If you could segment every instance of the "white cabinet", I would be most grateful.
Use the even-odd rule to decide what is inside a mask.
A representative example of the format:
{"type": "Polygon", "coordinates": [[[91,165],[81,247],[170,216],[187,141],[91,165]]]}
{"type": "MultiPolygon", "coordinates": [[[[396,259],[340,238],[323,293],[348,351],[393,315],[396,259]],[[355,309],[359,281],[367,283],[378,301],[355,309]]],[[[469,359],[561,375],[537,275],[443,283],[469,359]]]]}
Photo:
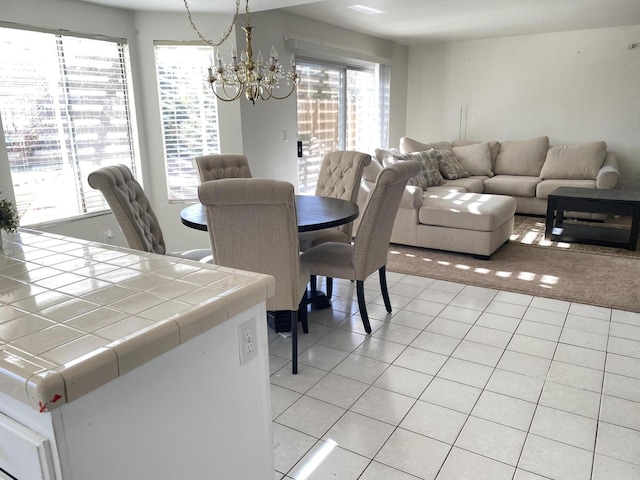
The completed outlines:
{"type": "MultiPolygon", "coordinates": [[[[49,480],[54,480],[55,476],[53,470],[50,443],[46,438],[22,424],[0,413],[0,464],[7,473],[18,479],[49,480]]],[[[0,478],[12,478],[4,475],[0,470],[0,478]]]]}

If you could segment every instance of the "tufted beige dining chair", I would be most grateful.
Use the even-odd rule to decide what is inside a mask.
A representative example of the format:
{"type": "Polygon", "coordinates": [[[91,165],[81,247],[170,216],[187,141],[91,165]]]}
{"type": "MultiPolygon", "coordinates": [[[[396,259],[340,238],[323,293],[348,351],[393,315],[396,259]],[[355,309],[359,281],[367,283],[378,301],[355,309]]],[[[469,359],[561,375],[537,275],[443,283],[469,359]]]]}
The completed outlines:
{"type": "Polygon", "coordinates": [[[306,302],[307,298],[306,286],[310,278],[309,269],[300,264],[296,209],[293,185],[287,182],[268,179],[227,179],[220,181],[209,181],[201,184],[198,189],[199,199],[205,207],[207,224],[212,246],[216,253],[216,263],[223,266],[272,275],[276,282],[275,295],[267,300],[267,311],[290,311],[292,339],[292,373],[297,374],[297,333],[299,316],[304,332],[308,331],[306,302]]]}
{"type": "Polygon", "coordinates": [[[252,174],[246,156],[238,154],[213,154],[209,155],[201,156],[193,158],[193,164],[198,174],[201,183],[208,181],[229,178],[251,178],[252,174]]]}
{"type": "Polygon", "coordinates": [[[129,247],[136,250],[191,259],[197,261],[211,263],[212,259],[211,249],[200,249],[168,253],[160,224],[142,187],[133,175],[130,169],[124,165],[114,165],[100,168],[89,174],[87,179],[90,186],[102,193],[112,211],[129,247]]]}
{"type": "MultiPolygon", "coordinates": [[[[363,169],[371,163],[371,155],[355,151],[334,151],[326,154],[323,159],[316,188],[315,195],[342,199],[357,203],[363,169]]],[[[333,242],[350,243],[352,240],[353,222],[333,228],[299,233],[300,249],[304,252],[317,245],[327,242],[333,242]]],[[[332,291],[332,279],[327,277],[327,297],[331,299],[332,291]]],[[[316,291],[316,281],[312,278],[311,290],[316,291]]]]}
{"type": "Polygon", "coordinates": [[[402,161],[394,164],[380,171],[375,184],[364,206],[358,230],[353,244],[337,242],[327,242],[309,249],[300,256],[302,264],[308,266],[312,276],[320,275],[330,278],[342,278],[356,281],[358,304],[364,327],[367,333],[372,333],[364,296],[364,281],[378,269],[381,291],[387,312],[392,312],[386,281],[386,265],[391,233],[394,221],[407,181],[421,170],[417,161],[402,161]]]}
{"type": "MultiPolygon", "coordinates": [[[[335,151],[326,154],[323,159],[316,188],[315,195],[342,199],[357,202],[363,169],[370,164],[372,158],[369,154],[353,151],[335,151]]],[[[299,233],[301,251],[303,252],[319,244],[330,241],[350,243],[352,239],[353,222],[333,228],[299,233]]]]}

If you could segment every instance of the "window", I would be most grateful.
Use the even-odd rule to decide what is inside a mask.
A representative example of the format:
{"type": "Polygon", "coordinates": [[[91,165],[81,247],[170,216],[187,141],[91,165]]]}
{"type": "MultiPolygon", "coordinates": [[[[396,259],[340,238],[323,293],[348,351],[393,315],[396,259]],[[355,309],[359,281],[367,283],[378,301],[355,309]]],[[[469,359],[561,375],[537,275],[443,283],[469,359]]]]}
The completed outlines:
{"type": "Polygon", "coordinates": [[[314,193],[321,163],[325,153],[335,150],[355,150],[374,154],[375,149],[385,144],[388,119],[388,75],[384,73],[389,69],[372,64],[367,67],[351,67],[343,65],[327,64],[314,61],[298,60],[297,69],[300,76],[300,82],[297,93],[298,139],[303,142],[303,155],[299,163],[299,193],[314,193]]]}
{"type": "Polygon", "coordinates": [[[206,67],[210,62],[211,48],[200,45],[169,45],[156,42],[155,51],[157,79],[162,122],[163,141],[169,202],[197,200],[197,187],[199,183],[197,173],[192,164],[192,159],[197,156],[220,153],[217,107],[216,100],[206,81],[206,67]]]}
{"type": "Polygon", "coordinates": [[[122,40],[95,39],[63,33],[25,30],[0,26],[0,109],[15,197],[22,225],[39,224],[109,210],[101,192],[88,187],[87,175],[101,166],[123,163],[135,172],[138,161],[131,97],[128,79],[129,64],[127,44],[122,40]]]}

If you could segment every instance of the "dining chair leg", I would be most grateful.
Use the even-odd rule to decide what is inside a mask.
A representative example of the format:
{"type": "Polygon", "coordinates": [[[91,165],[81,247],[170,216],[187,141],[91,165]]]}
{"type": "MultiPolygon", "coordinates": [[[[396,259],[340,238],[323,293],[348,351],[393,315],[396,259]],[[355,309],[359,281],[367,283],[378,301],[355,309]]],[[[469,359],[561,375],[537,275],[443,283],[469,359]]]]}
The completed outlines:
{"type": "Polygon", "coordinates": [[[305,289],[305,291],[301,301],[299,305],[298,312],[298,317],[302,324],[303,331],[306,335],[308,332],[308,314],[307,310],[308,302],[308,290],[305,289]]]}
{"type": "Polygon", "coordinates": [[[371,334],[371,328],[366,307],[364,295],[364,281],[356,280],[357,291],[357,295],[359,307],[360,314],[366,332],[371,334]]]}
{"type": "Polygon", "coordinates": [[[317,290],[317,279],[316,275],[311,275],[310,278],[310,291],[312,292],[316,292],[317,290]]]}
{"type": "Polygon", "coordinates": [[[379,276],[381,291],[387,312],[392,313],[392,307],[390,301],[387,285],[386,278],[386,266],[384,266],[379,269],[379,276]]]}
{"type": "Polygon", "coordinates": [[[328,299],[331,299],[332,295],[333,283],[333,278],[331,277],[326,277],[326,295],[328,299]]]}
{"type": "Polygon", "coordinates": [[[290,311],[291,318],[291,322],[292,344],[292,374],[297,374],[298,368],[298,354],[297,333],[298,311],[290,311]]]}

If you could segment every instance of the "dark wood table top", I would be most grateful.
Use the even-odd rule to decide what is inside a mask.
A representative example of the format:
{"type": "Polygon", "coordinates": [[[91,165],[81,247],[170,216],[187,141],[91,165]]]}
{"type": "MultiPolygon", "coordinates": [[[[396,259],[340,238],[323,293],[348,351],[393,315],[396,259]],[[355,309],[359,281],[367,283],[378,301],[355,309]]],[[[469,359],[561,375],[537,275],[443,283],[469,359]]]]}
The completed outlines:
{"type": "MultiPolygon", "coordinates": [[[[359,209],[357,204],[346,200],[312,195],[295,195],[298,228],[299,232],[318,230],[337,226],[351,222],[359,216],[359,209]]],[[[180,213],[181,221],[186,226],[203,231],[207,231],[205,210],[203,204],[197,203],[184,208],[180,213]]]]}
{"type": "Polygon", "coordinates": [[[634,190],[603,189],[571,187],[559,187],[549,194],[549,197],[558,197],[597,200],[628,202],[636,202],[640,201],[640,191],[634,190]]]}

